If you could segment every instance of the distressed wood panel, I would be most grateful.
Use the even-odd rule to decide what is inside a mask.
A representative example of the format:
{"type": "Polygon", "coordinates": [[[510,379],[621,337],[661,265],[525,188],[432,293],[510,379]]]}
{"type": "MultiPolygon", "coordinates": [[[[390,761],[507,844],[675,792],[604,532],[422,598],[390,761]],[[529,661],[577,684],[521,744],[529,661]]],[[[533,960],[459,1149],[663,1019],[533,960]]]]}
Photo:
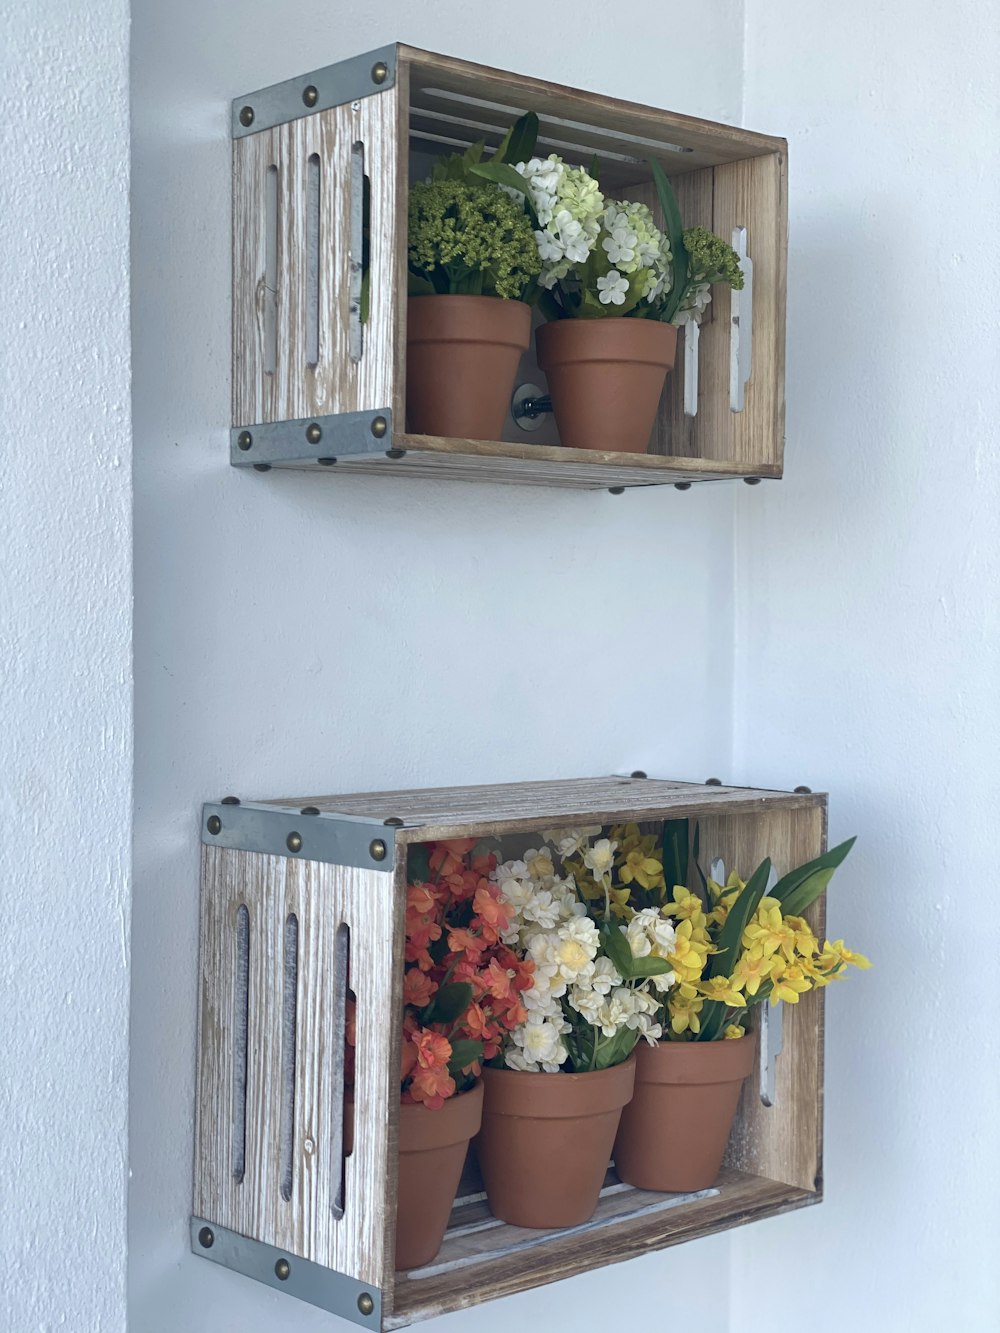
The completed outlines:
{"type": "MultiPolygon", "coordinates": [[[[776,1063],[776,1098],[773,1107],[762,1106],[757,1066],[744,1088],[727,1158],[732,1166],[807,1190],[821,1190],[824,990],[816,990],[802,997],[796,1005],[782,1004],[783,1049],[776,1063]]],[[[826,802],[799,809],[780,808],[767,810],[752,818],[746,815],[700,816],[702,862],[705,867],[720,855],[728,868],[746,878],[767,855],[780,875],[820,854],[825,849],[826,802]]],[[[806,915],[815,931],[822,937],[825,920],[825,898],[821,898],[806,915]]]]}
{"type": "Polygon", "coordinates": [[[370,871],[216,848],[203,848],[201,999],[194,1211],[210,1221],[380,1287],[390,1290],[395,1191],[399,1021],[401,1006],[403,898],[393,890],[395,872],[370,871]],[[358,1052],[355,1101],[369,1111],[357,1120],[354,1150],[346,1166],[343,1217],[334,1214],[342,1164],[332,1151],[335,1118],[342,1103],[342,1050],[332,1046],[335,937],[342,921],[351,931],[350,984],[357,997],[358,1052]],[[234,1178],[233,1106],[235,918],[244,903],[250,916],[250,972],[245,1175],[241,1183],[234,1178]],[[281,1194],[282,997],[284,980],[283,930],[289,913],[298,916],[298,967],[291,1197],[281,1194]]]}

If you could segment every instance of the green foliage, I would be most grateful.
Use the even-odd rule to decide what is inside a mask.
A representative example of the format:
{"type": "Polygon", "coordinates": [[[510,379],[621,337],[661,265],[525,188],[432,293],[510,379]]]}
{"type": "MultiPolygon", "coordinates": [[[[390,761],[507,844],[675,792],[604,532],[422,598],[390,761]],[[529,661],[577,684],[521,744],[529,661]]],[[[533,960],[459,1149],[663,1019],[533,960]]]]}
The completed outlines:
{"type": "Polygon", "coordinates": [[[473,988],[469,982],[452,982],[441,986],[430,1003],[421,1013],[421,1020],[424,1026],[434,1023],[446,1024],[455,1022],[468,1009],[473,997],[473,988]]]}
{"type": "Polygon", "coordinates": [[[658,198],[663,215],[664,227],[670,246],[673,270],[673,282],[659,313],[659,318],[664,322],[670,322],[676,313],[688,288],[688,258],[679,206],[673,187],[659,163],[651,159],[649,163],[652,170],[658,198]]]}
{"type": "Polygon", "coordinates": [[[781,903],[783,915],[801,916],[826,888],[836,869],[844,861],[857,839],[852,837],[813,860],[791,871],[776,884],[770,895],[781,903]]]}
{"type": "Polygon", "coordinates": [[[620,975],[627,981],[659,975],[663,975],[671,970],[671,965],[665,958],[649,955],[642,957],[633,957],[630,947],[618,924],[614,922],[600,923],[599,931],[604,948],[620,975]]]}
{"type": "Polygon", "coordinates": [[[483,1043],[477,1040],[467,1039],[456,1039],[451,1042],[452,1054],[448,1063],[449,1073],[458,1081],[462,1070],[472,1064],[481,1060],[483,1053],[483,1043]]]}
{"type": "Polygon", "coordinates": [[[739,259],[732,247],[714,233],[703,227],[697,226],[684,231],[684,244],[688,257],[689,270],[692,281],[698,283],[724,283],[737,291],[744,287],[744,276],[739,265],[739,259]]]}
{"type": "Polygon", "coordinates": [[[475,145],[460,157],[442,160],[435,168],[435,180],[412,185],[409,203],[409,258],[411,295],[423,293],[491,295],[520,300],[541,267],[531,221],[520,201],[512,200],[496,183],[471,177],[477,183],[468,183],[471,169],[477,166],[483,145],[475,145]]]}
{"type": "Polygon", "coordinates": [[[420,884],[427,883],[431,877],[429,862],[430,844],[410,844],[407,850],[407,883],[412,884],[420,884]]]}

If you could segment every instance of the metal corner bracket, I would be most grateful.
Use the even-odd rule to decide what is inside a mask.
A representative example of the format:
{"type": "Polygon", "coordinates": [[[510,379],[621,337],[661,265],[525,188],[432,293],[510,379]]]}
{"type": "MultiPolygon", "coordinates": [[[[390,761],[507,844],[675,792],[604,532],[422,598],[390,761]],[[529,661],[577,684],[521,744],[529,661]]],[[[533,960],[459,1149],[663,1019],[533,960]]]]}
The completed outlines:
{"type": "Polygon", "coordinates": [[[200,1218],[192,1217],[190,1221],[190,1239],[192,1252],[234,1271],[352,1322],[363,1328],[381,1330],[382,1294],[380,1289],[262,1242],[250,1239],[200,1218]]]}
{"type": "Polygon", "coordinates": [[[232,103],[231,120],[232,137],[237,139],[387,90],[395,86],[397,63],[397,46],[390,44],[236,98],[232,103]]]}
{"type": "Polygon", "coordinates": [[[391,872],[394,866],[396,826],[368,818],[320,811],[315,807],[305,807],[305,812],[284,806],[250,802],[238,804],[206,803],[202,809],[201,840],[206,845],[310,861],[391,872]]]}
{"type": "Polygon", "coordinates": [[[233,467],[265,469],[305,465],[330,466],[340,458],[383,455],[392,450],[392,414],[389,407],[360,412],[342,413],[283,421],[233,427],[230,432],[230,460],[233,467]]]}

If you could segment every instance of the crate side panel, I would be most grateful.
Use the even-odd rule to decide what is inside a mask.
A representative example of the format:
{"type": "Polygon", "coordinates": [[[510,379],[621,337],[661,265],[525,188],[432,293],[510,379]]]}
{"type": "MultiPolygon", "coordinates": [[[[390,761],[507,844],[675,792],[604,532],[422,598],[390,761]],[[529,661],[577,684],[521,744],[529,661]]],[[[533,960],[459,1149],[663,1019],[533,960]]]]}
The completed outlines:
{"type": "Polygon", "coordinates": [[[384,1017],[395,1013],[401,960],[402,912],[391,874],[206,846],[203,861],[203,985],[195,1194],[195,1211],[210,1221],[382,1288],[392,1278],[390,1158],[393,1152],[398,1026],[384,1017]],[[357,996],[358,1042],[366,1054],[357,1067],[357,1102],[368,1109],[356,1122],[354,1151],[346,1166],[343,1217],[334,1215],[342,1169],[333,1144],[343,1085],[343,1050],[333,1046],[335,986],[349,981],[336,966],[336,934],[343,921],[351,935],[350,984],[357,996]],[[232,1087],[235,1050],[232,923],[244,903],[250,915],[250,985],[247,1040],[246,1171],[241,1183],[234,1178],[235,1142],[232,1087]],[[282,1195],[282,1081],[288,1052],[282,1052],[282,998],[286,978],[284,948],[286,922],[293,913],[298,921],[293,1125],[290,1198],[282,1195]]]}
{"type": "MultiPolygon", "coordinates": [[[[824,990],[816,990],[802,997],[796,1005],[783,1004],[783,1049],[776,1062],[776,1097],[774,1106],[765,1107],[760,1100],[759,1069],[746,1081],[726,1160],[734,1167],[807,1190],[819,1189],[822,1157],[822,1107],[824,990]]],[[[816,804],[810,808],[769,810],[756,816],[732,815],[699,819],[703,867],[720,855],[728,869],[746,879],[767,855],[780,875],[818,856],[825,847],[825,807],[816,804]]],[[[825,903],[822,899],[806,915],[818,935],[824,928],[825,903]]]]}
{"type": "Polygon", "coordinates": [[[266,183],[268,170],[278,165],[280,130],[272,129],[233,142],[232,347],[232,420],[235,425],[276,420],[275,375],[264,370],[265,309],[272,296],[267,286],[266,227],[266,183]]]}

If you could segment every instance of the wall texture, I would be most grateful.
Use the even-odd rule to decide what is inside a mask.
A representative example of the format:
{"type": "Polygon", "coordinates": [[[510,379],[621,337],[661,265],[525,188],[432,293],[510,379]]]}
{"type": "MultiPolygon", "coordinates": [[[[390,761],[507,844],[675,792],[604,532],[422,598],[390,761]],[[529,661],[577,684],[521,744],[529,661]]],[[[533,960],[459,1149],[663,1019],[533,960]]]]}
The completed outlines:
{"type": "Polygon", "coordinates": [[[0,1066],[0,1328],[16,1333],[65,1327],[92,1333],[124,1329],[130,797],[131,788],[130,471],[128,282],[128,5],[124,0],[94,0],[84,14],[54,0],[0,4],[1,161],[0,458],[0,701],[4,760],[0,774],[0,868],[4,909],[0,941],[0,1066]]]}
{"type": "MultiPolygon", "coordinates": [[[[136,790],[130,1232],[131,1317],[140,1333],[328,1329],[327,1317],[188,1255],[197,953],[197,815],[200,802],[233,791],[243,796],[595,773],[634,768],[696,778],[730,767],[732,487],[610,495],[232,471],[227,462],[229,359],[229,98],[395,38],[716,118],[737,119],[741,90],[742,10],[735,2],[693,19],[686,6],[641,0],[622,39],[599,43],[569,0],[485,6],[438,2],[417,21],[386,1],[330,7],[316,0],[135,2],[133,43],[136,576],[136,790]]],[[[560,1326],[569,1304],[618,1318],[622,1298],[598,1275],[440,1323],[449,1329],[560,1326]]],[[[698,1314],[700,1333],[721,1333],[726,1317],[723,1285],[676,1298],[677,1276],[696,1260],[713,1273],[725,1272],[727,1240],[633,1268],[636,1286],[669,1292],[674,1314],[698,1314]]]]}
{"type": "Polygon", "coordinates": [[[733,1328],[752,1333],[774,1326],[770,1303],[743,1299],[778,1256],[796,1284],[808,1275],[812,1329],[990,1332],[1000,1326],[1000,1294],[992,1218],[1000,1176],[996,1129],[1000,1084],[993,970],[1000,939],[993,899],[1000,669],[997,616],[1000,380],[1000,264],[997,250],[1000,50],[994,5],[977,0],[952,8],[943,27],[928,4],[748,0],[746,122],[789,135],[791,169],[787,476],[782,485],[738,498],[736,658],[737,776],[830,787],[833,838],[859,833],[857,850],[830,895],[830,930],[874,955],[876,968],[828,996],[826,1203],[820,1209],[742,1232],[734,1239],[733,1328]]]}

